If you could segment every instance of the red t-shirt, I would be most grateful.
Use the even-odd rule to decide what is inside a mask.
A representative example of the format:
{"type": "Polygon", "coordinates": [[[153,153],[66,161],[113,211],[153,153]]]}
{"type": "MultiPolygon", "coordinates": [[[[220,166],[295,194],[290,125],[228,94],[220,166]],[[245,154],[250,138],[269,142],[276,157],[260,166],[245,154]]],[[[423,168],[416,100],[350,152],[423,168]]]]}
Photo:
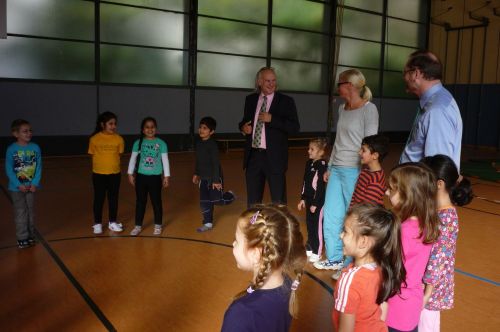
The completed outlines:
{"type": "Polygon", "coordinates": [[[355,332],[371,332],[388,331],[386,324],[381,319],[381,311],[380,307],[376,302],[377,296],[381,281],[381,269],[374,264],[367,264],[356,267],[351,263],[343,272],[336,284],[334,295],[334,309],[332,315],[333,323],[336,330],[338,330],[340,313],[351,314],[355,315],[355,332]]]}

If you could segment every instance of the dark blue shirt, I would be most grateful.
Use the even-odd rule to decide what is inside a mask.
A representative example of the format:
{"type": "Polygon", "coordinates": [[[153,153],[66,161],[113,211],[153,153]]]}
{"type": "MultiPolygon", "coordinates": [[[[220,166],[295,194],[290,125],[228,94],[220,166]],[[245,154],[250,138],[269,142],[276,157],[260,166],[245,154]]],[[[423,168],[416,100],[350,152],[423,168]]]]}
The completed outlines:
{"type": "Polygon", "coordinates": [[[257,290],[236,300],[230,305],[225,314],[221,332],[285,332],[289,331],[292,317],[289,312],[290,282],[285,282],[282,286],[273,289],[257,290]]]}

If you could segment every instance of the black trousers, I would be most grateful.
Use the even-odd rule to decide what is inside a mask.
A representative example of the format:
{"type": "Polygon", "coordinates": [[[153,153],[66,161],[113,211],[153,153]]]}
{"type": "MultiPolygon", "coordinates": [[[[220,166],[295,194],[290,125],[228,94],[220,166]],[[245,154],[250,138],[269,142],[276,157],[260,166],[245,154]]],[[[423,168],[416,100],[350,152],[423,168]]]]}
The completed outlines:
{"type": "Polygon", "coordinates": [[[314,214],[310,210],[310,205],[311,207],[310,201],[306,200],[306,213],[307,237],[307,246],[314,254],[318,254],[319,248],[320,247],[319,230],[321,220],[320,219],[320,212],[323,206],[317,206],[314,214]]]}
{"type": "Polygon", "coordinates": [[[138,226],[142,226],[146,208],[148,193],[152,204],[154,213],[154,221],[155,225],[162,225],[162,200],[161,196],[162,192],[162,179],[161,175],[145,175],[137,173],[135,181],[136,201],[136,207],[135,224],[138,226]]]}
{"type": "Polygon", "coordinates": [[[94,190],[94,200],[93,204],[94,220],[96,224],[102,224],[102,212],[105,198],[107,195],[109,209],[108,216],[110,222],[116,222],[117,220],[118,200],[121,176],[120,173],[108,175],[93,173],[92,178],[94,190]]]}
{"type": "Polygon", "coordinates": [[[249,158],[245,174],[246,176],[247,198],[247,204],[249,208],[251,205],[262,203],[265,184],[266,180],[267,180],[270,190],[272,202],[278,204],[286,204],[286,177],[285,172],[273,173],[269,164],[266,150],[260,149],[252,149],[249,158]]]}
{"type": "Polygon", "coordinates": [[[219,190],[212,188],[212,182],[206,179],[201,179],[199,184],[200,196],[200,208],[203,218],[202,224],[213,223],[213,217],[214,205],[227,205],[233,202],[235,198],[234,194],[231,191],[225,193],[223,189],[219,190]]]}

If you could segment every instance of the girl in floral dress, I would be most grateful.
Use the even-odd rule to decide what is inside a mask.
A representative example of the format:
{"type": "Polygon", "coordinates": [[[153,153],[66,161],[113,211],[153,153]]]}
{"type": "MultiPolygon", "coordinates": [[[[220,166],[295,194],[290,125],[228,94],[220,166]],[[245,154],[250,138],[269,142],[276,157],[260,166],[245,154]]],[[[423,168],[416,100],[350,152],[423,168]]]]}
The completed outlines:
{"type": "Polygon", "coordinates": [[[440,235],[431,250],[431,254],[423,280],[425,284],[424,301],[424,307],[422,311],[418,328],[418,332],[440,331],[440,311],[453,308],[454,302],[454,273],[456,246],[459,227],[458,222],[457,212],[454,206],[462,206],[468,204],[472,199],[472,191],[470,181],[464,178],[460,179],[457,169],[452,159],[444,155],[437,155],[430,157],[426,157],[421,161],[430,167],[436,176],[438,189],[437,200],[438,213],[440,221],[440,235]]]}

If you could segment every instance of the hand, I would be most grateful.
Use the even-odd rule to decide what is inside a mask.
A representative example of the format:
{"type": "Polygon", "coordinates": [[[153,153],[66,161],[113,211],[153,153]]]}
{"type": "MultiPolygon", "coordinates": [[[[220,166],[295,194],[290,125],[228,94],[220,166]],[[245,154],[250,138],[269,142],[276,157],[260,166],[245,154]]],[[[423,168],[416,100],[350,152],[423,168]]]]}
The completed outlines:
{"type": "Polygon", "coordinates": [[[222,190],[222,184],[220,183],[213,183],[212,186],[213,189],[222,190]]]}
{"type": "Polygon", "coordinates": [[[135,178],[133,174],[129,174],[128,176],[128,180],[131,185],[135,187],[135,178]]]}
{"type": "Polygon", "coordinates": [[[329,176],[330,176],[330,172],[328,171],[323,174],[323,178],[324,182],[328,182],[329,176]]]}
{"type": "Polygon", "coordinates": [[[31,185],[28,190],[29,191],[33,193],[36,192],[37,188],[35,187],[37,186],[31,185]]]}
{"type": "Polygon", "coordinates": [[[195,184],[199,184],[200,178],[199,176],[195,174],[194,176],[193,174],[192,182],[195,184]]]}
{"type": "Polygon", "coordinates": [[[310,206],[310,211],[311,213],[315,213],[317,208],[316,206],[310,206]]]}
{"type": "Polygon", "coordinates": [[[252,128],[251,121],[249,121],[245,123],[241,128],[241,130],[244,135],[248,135],[252,133],[252,128]]]}
{"type": "Polygon", "coordinates": [[[271,122],[272,116],[273,115],[267,112],[260,112],[258,116],[258,120],[268,123],[271,122]]]}
{"type": "Polygon", "coordinates": [[[299,212],[300,210],[301,212],[302,208],[305,208],[305,202],[306,201],[302,200],[298,203],[297,209],[298,207],[299,212]]]}
{"type": "Polygon", "coordinates": [[[163,178],[163,188],[167,188],[169,184],[169,177],[167,176],[163,178]]]}
{"type": "Polygon", "coordinates": [[[19,191],[23,192],[24,193],[28,192],[29,190],[29,186],[21,185],[19,186],[18,187],[19,191]]]}

